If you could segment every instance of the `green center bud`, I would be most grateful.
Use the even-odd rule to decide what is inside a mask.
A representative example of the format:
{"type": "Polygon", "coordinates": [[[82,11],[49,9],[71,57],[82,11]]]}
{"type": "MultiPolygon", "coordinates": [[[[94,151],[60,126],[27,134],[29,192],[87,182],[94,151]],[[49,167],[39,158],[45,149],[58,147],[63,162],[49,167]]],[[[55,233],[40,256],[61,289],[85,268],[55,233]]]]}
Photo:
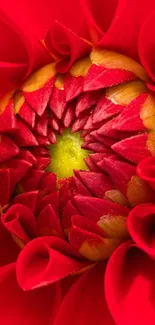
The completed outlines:
{"type": "Polygon", "coordinates": [[[83,159],[88,157],[89,151],[86,150],[81,148],[82,144],[83,144],[83,140],[80,136],[80,133],[74,133],[72,134],[70,129],[66,130],[65,130],[61,136],[57,136],[57,140],[56,144],[48,146],[51,156],[51,161],[48,167],[48,171],[54,172],[57,176],[58,179],[68,178],[74,175],[73,171],[74,169],[79,170],[89,170],[84,161],[85,160],[83,159]]]}

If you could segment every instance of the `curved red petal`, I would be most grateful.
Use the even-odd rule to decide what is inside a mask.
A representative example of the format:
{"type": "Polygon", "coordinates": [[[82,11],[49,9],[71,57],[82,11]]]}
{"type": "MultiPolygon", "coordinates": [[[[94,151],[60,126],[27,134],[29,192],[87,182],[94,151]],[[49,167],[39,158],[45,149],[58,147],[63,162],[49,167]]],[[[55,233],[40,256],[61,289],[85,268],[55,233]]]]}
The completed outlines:
{"type": "Polygon", "coordinates": [[[9,70],[13,70],[14,74],[14,78],[16,74],[16,69],[21,69],[21,73],[20,76],[25,73],[27,66],[26,66],[28,58],[27,55],[26,47],[21,37],[20,30],[6,17],[0,10],[0,28],[2,32],[1,31],[0,37],[0,41],[1,47],[0,51],[1,73],[2,75],[2,72],[6,73],[7,64],[9,65],[10,62],[10,66],[8,66],[8,72],[9,74],[9,70]],[[20,48],[20,51],[16,50],[20,48]]]}
{"type": "Polygon", "coordinates": [[[113,20],[115,13],[119,0],[113,0],[107,1],[99,0],[95,1],[91,0],[81,0],[81,5],[84,12],[89,29],[90,34],[93,41],[93,43],[97,43],[104,36],[108,30],[113,20]]]}
{"type": "Polygon", "coordinates": [[[61,239],[56,237],[47,237],[45,236],[35,239],[27,244],[21,252],[18,258],[17,265],[17,278],[20,285],[24,290],[29,290],[51,284],[63,278],[80,270],[89,264],[76,258],[78,255],[74,251],[74,250],[68,243],[61,239]]]}
{"type": "Polygon", "coordinates": [[[149,17],[145,23],[141,31],[139,39],[139,52],[141,60],[142,63],[145,69],[151,78],[155,81],[155,65],[154,61],[155,49],[154,39],[155,27],[155,10],[149,17]]]}
{"type": "Polygon", "coordinates": [[[137,167],[137,173],[141,179],[142,179],[147,182],[151,185],[154,190],[155,188],[155,157],[149,157],[140,161],[140,162],[137,167]]]}
{"type": "Polygon", "coordinates": [[[2,215],[2,222],[8,231],[23,243],[26,243],[30,240],[38,236],[39,236],[39,232],[37,220],[31,210],[26,206],[22,204],[13,204],[7,211],[7,212],[2,215]]]}
{"type": "Polygon", "coordinates": [[[90,52],[91,48],[91,45],[85,40],[62,24],[56,21],[55,21],[50,28],[46,36],[45,41],[46,45],[51,53],[52,53],[57,57],[61,59],[61,60],[57,65],[57,70],[62,73],[63,73],[69,70],[74,62],[78,59],[86,55],[90,52]]]}
{"type": "Polygon", "coordinates": [[[114,253],[111,257],[108,263],[106,272],[105,281],[105,285],[106,297],[108,305],[113,316],[117,324],[122,325],[126,324],[127,325],[143,325],[147,324],[152,325],[154,324],[155,314],[154,284],[155,262],[147,255],[141,251],[131,242],[126,242],[119,247],[114,253]]]}
{"type": "Polygon", "coordinates": [[[154,258],[155,256],[155,237],[154,226],[155,224],[154,219],[155,209],[155,205],[150,203],[151,204],[142,204],[138,206],[131,210],[128,217],[128,221],[127,223],[129,232],[132,238],[136,243],[138,247],[139,247],[154,258]]]}
{"type": "Polygon", "coordinates": [[[61,293],[59,284],[55,284],[51,286],[28,292],[24,292],[18,285],[16,278],[15,269],[15,264],[10,264],[0,269],[0,323],[3,324],[11,325],[13,324],[20,325],[24,322],[30,325],[42,325],[52,323],[59,306],[61,298],[61,293]]]}
{"type": "MultiPolygon", "coordinates": [[[[109,29],[102,39],[100,41],[98,45],[106,47],[109,49],[112,49],[125,54],[133,58],[134,59],[139,60],[138,49],[138,40],[140,32],[144,22],[152,11],[155,9],[155,2],[152,0],[145,1],[137,0],[138,1],[119,0],[116,12],[111,25],[109,29]]],[[[149,37],[150,39],[150,34],[149,37]]]]}
{"type": "Polygon", "coordinates": [[[4,32],[1,32],[0,37],[0,42],[1,46],[0,51],[0,73],[3,78],[3,82],[1,88],[7,90],[3,87],[3,83],[6,88],[7,84],[10,89],[12,84],[12,89],[25,77],[35,68],[38,68],[40,65],[45,64],[51,60],[51,58],[49,54],[43,45],[36,39],[31,36],[32,34],[23,33],[20,25],[18,26],[2,12],[0,7],[0,29],[4,32]]]}
{"type": "Polygon", "coordinates": [[[108,325],[116,325],[112,318],[107,307],[107,306],[104,294],[103,282],[104,276],[105,266],[103,263],[98,265],[81,276],[71,288],[65,297],[57,315],[54,325],[65,325],[63,324],[72,325],[74,320],[74,325],[92,325],[96,324],[101,325],[103,324],[108,325]]]}

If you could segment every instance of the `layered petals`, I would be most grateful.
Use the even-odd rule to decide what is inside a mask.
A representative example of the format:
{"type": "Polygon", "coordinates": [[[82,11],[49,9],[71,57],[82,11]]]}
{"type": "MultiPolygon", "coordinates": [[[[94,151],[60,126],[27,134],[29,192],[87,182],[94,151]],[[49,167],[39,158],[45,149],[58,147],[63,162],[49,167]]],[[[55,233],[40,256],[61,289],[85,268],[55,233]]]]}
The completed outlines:
{"type": "Polygon", "coordinates": [[[104,160],[105,170],[107,171],[116,187],[117,188],[124,194],[132,206],[135,206],[141,203],[147,202],[151,202],[154,198],[154,194],[151,188],[140,178],[136,175],[136,168],[133,166],[124,162],[120,161],[116,159],[105,158],[104,160]]]}
{"type": "Polygon", "coordinates": [[[13,11],[11,1],[7,0],[0,15],[0,28],[5,31],[0,37],[2,48],[0,52],[0,73],[5,90],[12,88],[0,101],[0,267],[0,319],[1,323],[21,325],[24,318],[31,325],[71,325],[74,319],[75,325],[94,325],[94,323],[108,325],[152,325],[155,318],[154,290],[155,228],[154,168],[155,144],[155,97],[153,93],[155,88],[151,80],[155,81],[153,56],[154,50],[154,15],[155,5],[153,0],[144,1],[112,0],[78,0],[74,3],[69,0],[52,3],[48,0],[26,1],[18,5],[15,0],[13,11]],[[26,6],[31,8],[27,22],[22,18],[27,13],[26,6]],[[60,307],[60,285],[64,286],[62,292],[63,300],[60,307]],[[140,58],[144,66],[139,64],[140,58]],[[12,317],[7,312],[8,307],[12,317]],[[134,242],[128,241],[130,237],[134,242]]]}

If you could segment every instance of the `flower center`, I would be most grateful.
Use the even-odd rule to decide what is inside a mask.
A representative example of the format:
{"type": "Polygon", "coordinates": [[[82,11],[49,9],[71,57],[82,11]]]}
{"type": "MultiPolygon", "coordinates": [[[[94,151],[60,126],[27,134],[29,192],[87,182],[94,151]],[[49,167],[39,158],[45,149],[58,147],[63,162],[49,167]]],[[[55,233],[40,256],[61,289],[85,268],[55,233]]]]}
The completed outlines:
{"type": "Polygon", "coordinates": [[[81,148],[82,144],[83,144],[83,140],[80,136],[80,133],[71,133],[71,129],[66,129],[61,136],[57,136],[57,140],[56,144],[52,145],[49,146],[49,148],[51,156],[51,161],[49,167],[48,165],[48,170],[53,172],[57,175],[58,179],[71,177],[74,173],[73,171],[74,169],[79,170],[88,170],[88,169],[84,161],[84,158],[88,158],[87,157],[89,153],[88,151],[81,148]]]}

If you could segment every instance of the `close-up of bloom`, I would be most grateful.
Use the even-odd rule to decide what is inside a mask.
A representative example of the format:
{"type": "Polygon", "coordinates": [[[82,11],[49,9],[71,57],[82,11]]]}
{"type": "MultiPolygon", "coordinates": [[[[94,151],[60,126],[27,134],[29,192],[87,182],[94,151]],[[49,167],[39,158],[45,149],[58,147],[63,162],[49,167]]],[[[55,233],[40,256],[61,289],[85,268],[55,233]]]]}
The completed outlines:
{"type": "Polygon", "coordinates": [[[155,62],[155,0],[56,0],[24,0],[20,3],[16,0],[5,0],[0,7],[0,173],[0,323],[7,325],[149,325],[155,325],[155,296],[154,292],[155,272],[155,62]]]}

